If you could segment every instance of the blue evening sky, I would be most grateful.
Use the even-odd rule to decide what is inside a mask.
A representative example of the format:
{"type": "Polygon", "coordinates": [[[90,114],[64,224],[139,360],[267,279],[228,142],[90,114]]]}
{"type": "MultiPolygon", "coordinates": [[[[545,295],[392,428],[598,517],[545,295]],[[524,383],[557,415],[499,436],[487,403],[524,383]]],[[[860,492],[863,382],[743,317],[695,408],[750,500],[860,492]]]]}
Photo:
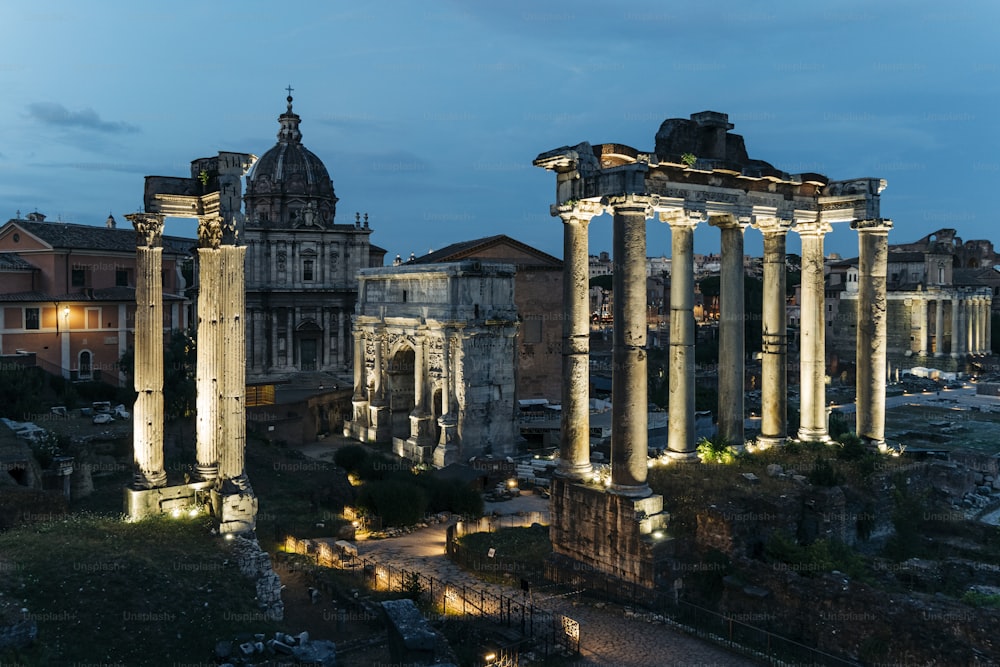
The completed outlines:
{"type": "MultiPolygon", "coordinates": [[[[144,175],[188,176],[190,160],[225,150],[262,154],[274,145],[287,85],[292,84],[305,145],[326,162],[339,198],[337,222],[352,222],[356,210],[370,215],[374,243],[402,256],[500,232],[561,257],[561,223],[547,213],[555,191],[555,176],[530,164],[539,152],[584,141],[622,143],[650,151],[661,121],[708,109],[728,113],[751,154],[789,172],[816,171],[835,179],[878,176],[888,180],[881,212],[896,223],[890,242],[910,241],[943,227],[955,227],[963,239],[996,237],[996,185],[1000,176],[997,113],[1000,108],[1000,4],[996,0],[792,2],[630,0],[626,2],[512,0],[282,3],[257,1],[69,2],[11,0],[0,5],[0,221],[38,209],[53,219],[101,225],[110,210],[118,220],[141,207],[144,175]]],[[[827,250],[856,256],[856,235],[840,226],[827,239],[827,250]]],[[[610,218],[606,215],[591,224],[591,252],[611,249],[610,218]]],[[[669,229],[650,222],[647,255],[669,254],[669,229]]],[[[718,231],[705,225],[696,231],[696,252],[718,250],[718,231]]],[[[747,252],[760,253],[760,233],[747,230],[747,252]]],[[[168,233],[194,233],[191,222],[170,221],[168,233]]],[[[788,250],[798,251],[798,239],[792,233],[788,250]]]]}

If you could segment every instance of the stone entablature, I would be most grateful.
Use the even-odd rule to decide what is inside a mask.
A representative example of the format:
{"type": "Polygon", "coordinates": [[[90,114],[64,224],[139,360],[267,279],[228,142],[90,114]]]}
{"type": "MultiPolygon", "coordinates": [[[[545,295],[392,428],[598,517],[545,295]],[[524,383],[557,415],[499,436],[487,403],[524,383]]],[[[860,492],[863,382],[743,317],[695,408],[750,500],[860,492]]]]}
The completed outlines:
{"type": "Polygon", "coordinates": [[[395,452],[403,456],[440,467],[478,455],[506,455],[514,452],[516,399],[514,377],[518,315],[514,300],[514,266],[467,261],[462,262],[365,269],[359,273],[359,298],[353,325],[355,352],[353,416],[344,426],[344,435],[366,441],[392,441],[395,452]]]}

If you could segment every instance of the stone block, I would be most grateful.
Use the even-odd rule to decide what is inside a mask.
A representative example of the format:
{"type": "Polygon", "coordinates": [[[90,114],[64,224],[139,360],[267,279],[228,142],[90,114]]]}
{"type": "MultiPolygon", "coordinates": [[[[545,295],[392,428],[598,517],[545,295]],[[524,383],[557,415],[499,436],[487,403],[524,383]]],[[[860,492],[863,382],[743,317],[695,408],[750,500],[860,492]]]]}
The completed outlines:
{"type": "Polygon", "coordinates": [[[257,498],[251,493],[242,493],[222,494],[217,491],[212,490],[212,504],[221,534],[250,532],[255,529],[258,504],[257,498]]]}
{"type": "Polygon", "coordinates": [[[124,490],[124,503],[126,514],[133,519],[139,519],[168,513],[174,509],[184,509],[205,502],[211,482],[197,482],[186,484],[161,487],[150,489],[137,489],[127,486],[124,490]]]}

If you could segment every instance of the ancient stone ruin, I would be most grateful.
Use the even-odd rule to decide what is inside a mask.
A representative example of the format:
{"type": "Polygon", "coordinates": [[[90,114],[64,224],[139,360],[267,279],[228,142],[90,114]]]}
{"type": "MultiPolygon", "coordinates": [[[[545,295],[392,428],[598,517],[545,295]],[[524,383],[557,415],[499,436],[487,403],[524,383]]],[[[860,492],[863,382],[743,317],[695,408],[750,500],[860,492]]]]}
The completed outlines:
{"type": "Polygon", "coordinates": [[[742,136],[733,134],[726,114],[705,110],[686,119],[666,119],[655,136],[655,150],[644,152],[622,144],[564,146],[538,155],[533,164],[556,173],[556,201],[550,212],[564,222],[564,304],[561,468],[552,488],[553,549],[572,568],[581,567],[649,587],[655,584],[656,563],[665,555],[663,498],[653,495],[647,483],[647,394],[645,286],[646,220],[653,218],[670,226],[672,260],[669,359],[670,365],[668,455],[677,462],[697,461],[695,434],[693,231],[700,222],[720,228],[722,246],[719,387],[719,434],[730,445],[743,447],[744,342],[743,263],[744,231],[752,226],[764,235],[762,401],[762,444],[780,444],[787,439],[785,264],[787,232],[799,233],[802,243],[802,315],[800,341],[801,414],[798,440],[828,442],[825,390],[825,356],[823,239],[835,223],[849,223],[859,234],[859,280],[857,340],[857,433],[873,445],[884,445],[885,341],[887,235],[893,224],[879,215],[880,194],[887,182],[876,178],[835,181],[816,173],[790,174],[748,156],[742,136]],[[588,225],[592,218],[606,212],[613,216],[614,305],[611,476],[608,489],[584,483],[590,478],[589,417],[588,225]]]}
{"type": "Polygon", "coordinates": [[[125,511],[132,519],[209,505],[221,534],[251,532],[255,527],[257,503],[245,471],[245,401],[244,246],[237,245],[242,221],[240,179],[256,158],[249,154],[219,153],[218,157],[194,161],[191,178],[147,177],[145,199],[146,212],[127,215],[137,231],[137,266],[135,346],[135,388],[138,394],[134,409],[134,451],[136,471],[134,482],[125,489],[125,511]],[[163,449],[164,414],[163,399],[163,323],[160,255],[165,216],[198,218],[199,278],[197,353],[197,449],[194,481],[167,486],[163,449]]]}

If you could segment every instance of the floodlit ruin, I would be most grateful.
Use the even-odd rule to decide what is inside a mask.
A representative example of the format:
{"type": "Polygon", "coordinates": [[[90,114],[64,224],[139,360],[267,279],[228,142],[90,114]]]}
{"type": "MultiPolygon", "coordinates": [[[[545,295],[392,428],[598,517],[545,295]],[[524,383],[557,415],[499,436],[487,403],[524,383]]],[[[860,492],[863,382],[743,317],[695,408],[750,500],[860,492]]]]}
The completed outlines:
{"type": "Polygon", "coordinates": [[[884,444],[887,235],[893,224],[879,215],[880,194],[887,183],[877,177],[835,181],[816,173],[790,174],[748,156],[742,135],[733,134],[726,114],[705,110],[686,119],[668,119],[659,127],[653,151],[640,151],[626,145],[581,143],[540,153],[533,164],[556,173],[556,201],[550,209],[564,224],[564,308],[561,469],[552,489],[552,546],[567,578],[582,568],[645,586],[654,586],[667,546],[662,498],[652,494],[647,482],[647,391],[645,290],[646,220],[655,219],[670,227],[672,264],[669,358],[670,369],[668,454],[675,462],[696,462],[694,393],[693,232],[704,222],[721,230],[719,433],[732,446],[743,447],[744,343],[743,263],[744,233],[751,226],[764,237],[762,433],[758,443],[778,445],[790,437],[813,442],[828,441],[825,392],[824,237],[835,224],[850,224],[859,234],[857,357],[858,434],[874,445],[884,444]],[[589,353],[588,290],[588,226],[592,218],[607,212],[613,217],[614,305],[611,476],[608,487],[591,484],[588,399],[589,353]],[[786,238],[789,231],[799,234],[802,244],[802,284],[800,348],[801,416],[798,434],[787,433],[785,274],[786,238]]]}

